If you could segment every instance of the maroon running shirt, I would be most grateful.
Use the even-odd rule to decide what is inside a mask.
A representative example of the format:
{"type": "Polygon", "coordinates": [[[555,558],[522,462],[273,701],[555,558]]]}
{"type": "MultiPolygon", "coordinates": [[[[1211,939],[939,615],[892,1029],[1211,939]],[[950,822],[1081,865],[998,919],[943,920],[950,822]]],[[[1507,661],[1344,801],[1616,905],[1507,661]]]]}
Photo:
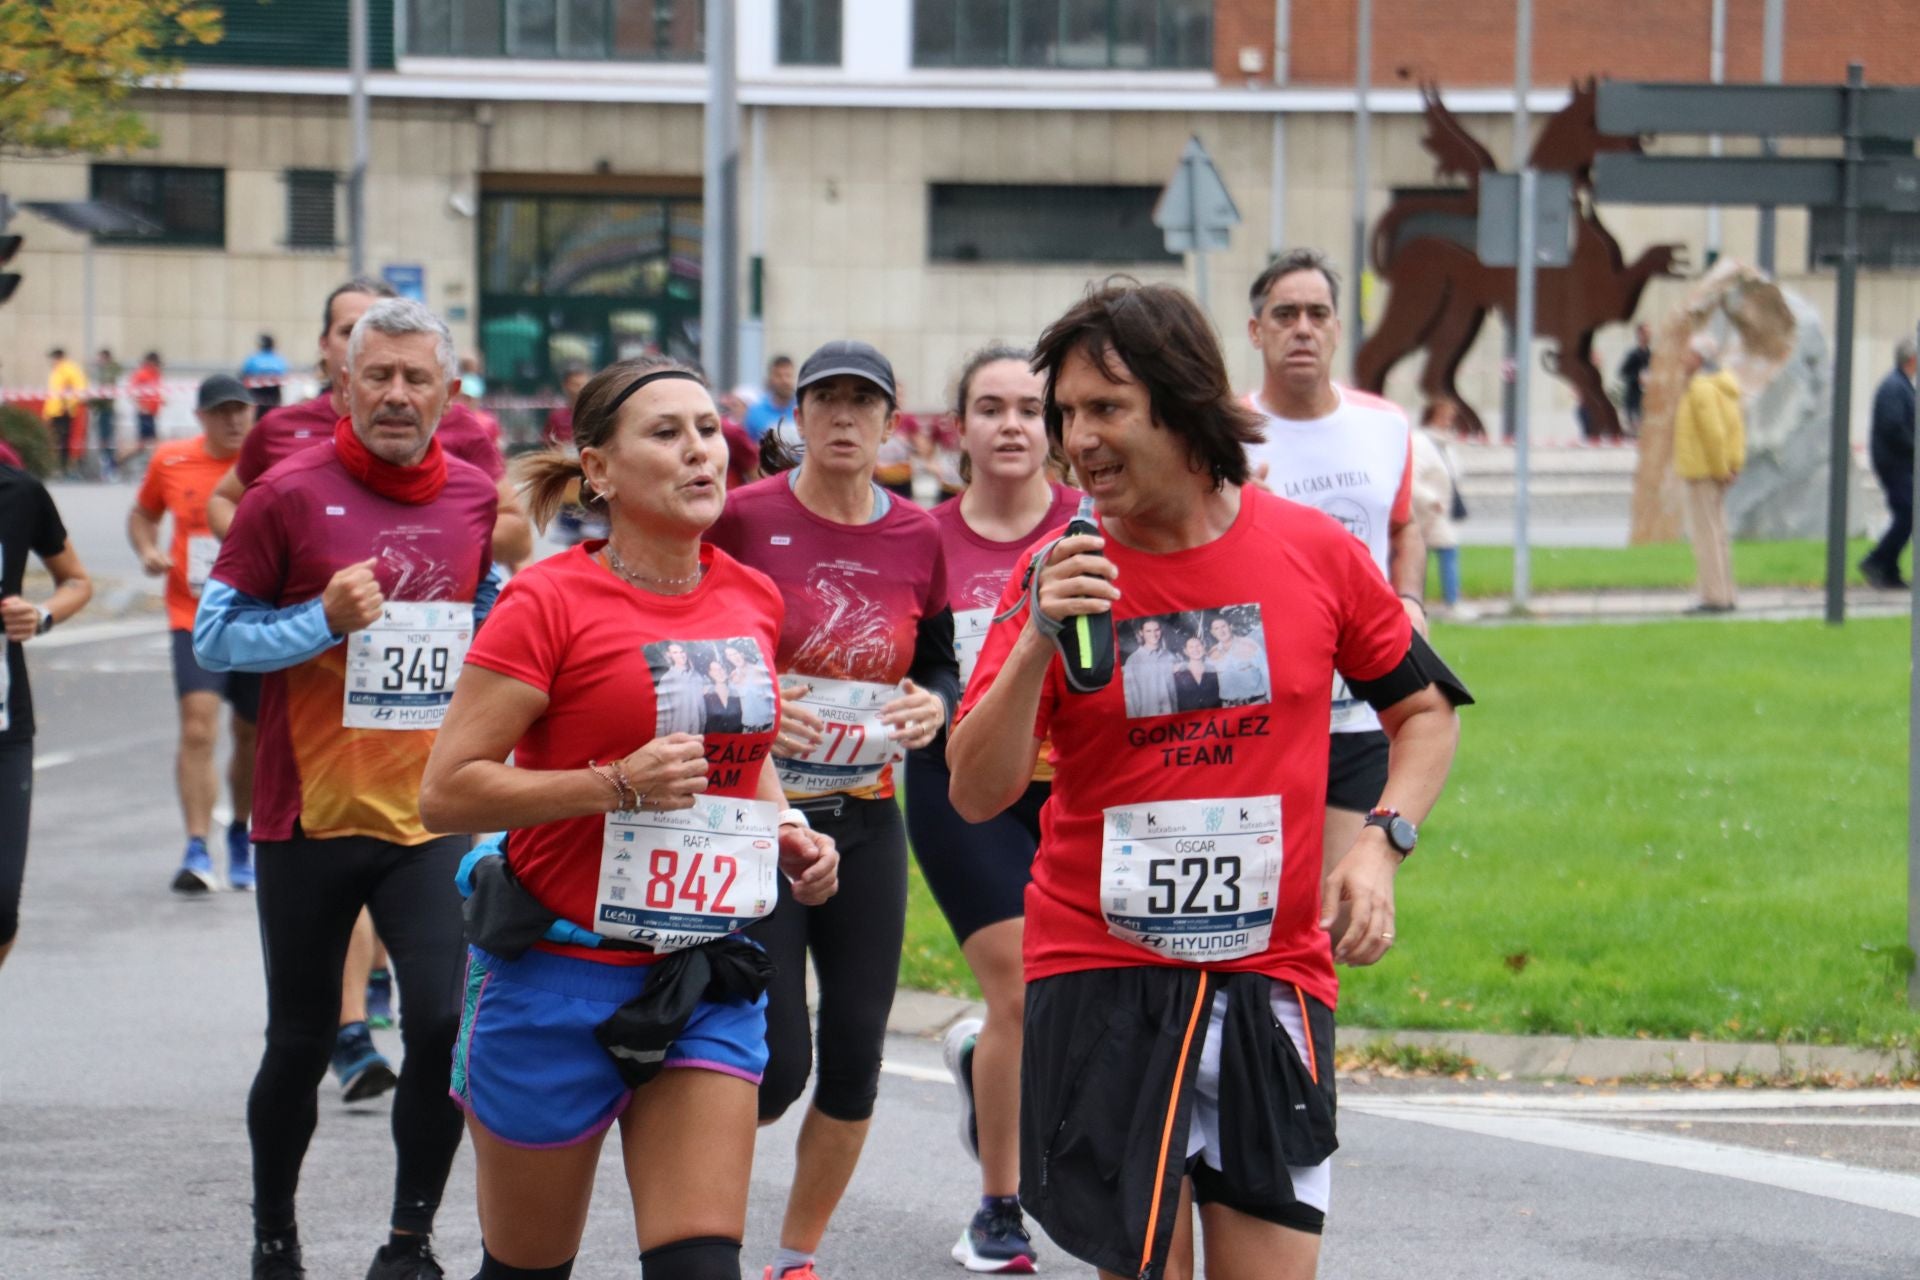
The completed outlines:
{"type": "MultiPolygon", "coordinates": [[[[769,576],[780,590],[786,606],[776,660],[779,673],[891,685],[903,680],[912,665],[920,621],[948,607],[948,583],[939,530],[927,512],[894,497],[885,516],[863,525],[845,525],[810,512],[794,494],[784,472],[729,494],[720,520],[708,532],[707,539],[743,563],[769,576]]],[[[865,798],[887,798],[893,794],[891,765],[876,784],[847,792],[865,798]]]]}
{"type": "MultiPolygon", "coordinates": [[[[250,486],[280,462],[304,449],[331,441],[340,415],[335,412],[329,394],[323,393],[316,398],[268,411],[248,433],[234,469],[243,484],[250,486]]],[[[435,434],[450,457],[461,459],[476,467],[496,483],[505,476],[505,463],[498,444],[475,413],[460,405],[447,405],[435,434]]]]}
{"type": "MultiPolygon", "coordinates": [[[[432,502],[416,505],[385,498],[357,482],[330,447],[304,450],[249,487],[209,578],[280,609],[319,597],[336,572],[372,557],[379,587],[390,602],[471,601],[489,569],[498,493],[492,480],[458,458],[449,458],[447,487],[432,502]]],[[[291,840],[297,822],[306,837],[367,836],[410,847],[434,838],[419,820],[420,777],[437,731],[356,729],[343,726],[348,643],[345,639],[311,659],[264,677],[259,715],[252,831],[256,841],[291,840]]]]}

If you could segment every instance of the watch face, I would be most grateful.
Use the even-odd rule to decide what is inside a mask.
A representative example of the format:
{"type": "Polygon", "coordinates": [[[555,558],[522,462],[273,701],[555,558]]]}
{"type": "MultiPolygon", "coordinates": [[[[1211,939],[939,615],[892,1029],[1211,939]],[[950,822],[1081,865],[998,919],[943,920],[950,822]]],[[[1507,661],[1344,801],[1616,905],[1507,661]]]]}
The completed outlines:
{"type": "Polygon", "coordinates": [[[1397,816],[1389,820],[1387,832],[1391,843],[1404,853],[1412,850],[1417,842],[1417,829],[1413,823],[1403,817],[1397,816]]]}

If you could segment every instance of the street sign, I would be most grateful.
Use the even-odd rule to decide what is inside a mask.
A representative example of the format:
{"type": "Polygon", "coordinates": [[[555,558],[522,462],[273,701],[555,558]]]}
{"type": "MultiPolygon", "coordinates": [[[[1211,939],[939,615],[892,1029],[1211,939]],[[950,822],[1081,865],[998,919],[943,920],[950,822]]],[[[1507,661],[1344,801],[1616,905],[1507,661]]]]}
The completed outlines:
{"type": "MultiPolygon", "coordinates": [[[[1829,136],[1845,133],[1847,87],[1839,85],[1791,85],[1603,82],[1598,86],[1596,120],[1601,133],[1620,135],[1656,134],[1774,136],[1829,136]]],[[[1920,136],[1920,89],[1877,86],[1859,88],[1859,137],[1909,139],[1920,136]]]]}
{"type": "MultiPolygon", "coordinates": [[[[1477,225],[1476,252],[1481,262],[1490,267],[1511,268],[1519,265],[1520,174],[1484,170],[1479,177],[1479,215],[1477,225]]],[[[1562,268],[1570,264],[1573,229],[1574,191],[1573,174],[1542,171],[1537,174],[1534,213],[1536,267],[1562,268]]]]}
{"type": "MultiPolygon", "coordinates": [[[[1825,207],[1843,204],[1845,160],[1841,158],[1794,158],[1751,156],[1693,157],[1604,153],[1596,157],[1593,173],[1597,198],[1604,201],[1658,205],[1737,205],[1750,204],[1825,207]]],[[[1920,160],[1908,157],[1858,160],[1859,206],[1862,210],[1912,211],[1920,207],[1920,160]]]]}
{"type": "Polygon", "coordinates": [[[1177,166],[1154,209],[1153,223],[1163,230],[1166,250],[1175,254],[1227,249],[1230,230],[1241,222],[1241,216],[1215,164],[1198,138],[1193,136],[1183,150],[1177,166]]]}
{"type": "Polygon", "coordinates": [[[384,280],[399,297],[419,302],[425,302],[425,275],[423,266],[416,264],[388,264],[383,267],[382,275],[384,280]]]}

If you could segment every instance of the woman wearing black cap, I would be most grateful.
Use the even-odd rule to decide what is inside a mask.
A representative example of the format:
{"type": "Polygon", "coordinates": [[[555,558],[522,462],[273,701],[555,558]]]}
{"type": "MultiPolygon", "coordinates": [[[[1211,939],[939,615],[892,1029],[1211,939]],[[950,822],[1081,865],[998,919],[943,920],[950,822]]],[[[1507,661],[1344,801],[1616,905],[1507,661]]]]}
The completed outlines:
{"type": "Polygon", "coordinates": [[[787,604],[777,657],[785,709],[773,750],[788,801],[834,838],[843,855],[840,893],[822,906],[805,907],[783,894],[776,912],[752,930],[778,966],[767,1012],[770,1061],[759,1093],[762,1122],[779,1118],[803,1091],[814,1054],[802,980],[809,952],[820,982],[817,1081],[797,1145],[797,1166],[775,1258],[763,1280],[817,1280],[813,1256],[857,1163],[871,1118],[904,930],[907,876],[905,827],[894,799],[894,765],[909,750],[933,743],[949,721],[959,687],[941,536],[930,516],[875,484],[876,456],[897,422],[893,368],[865,342],[835,341],[814,352],[800,368],[794,421],[805,451],[798,466],[732,494],[708,539],[777,583],[787,604]]]}

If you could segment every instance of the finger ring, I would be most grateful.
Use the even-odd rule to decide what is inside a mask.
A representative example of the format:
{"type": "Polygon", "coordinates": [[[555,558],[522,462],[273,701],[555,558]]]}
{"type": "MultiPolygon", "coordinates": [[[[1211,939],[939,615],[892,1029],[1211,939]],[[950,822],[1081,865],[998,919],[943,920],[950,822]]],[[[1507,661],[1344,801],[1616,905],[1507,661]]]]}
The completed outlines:
{"type": "Polygon", "coordinates": [[[1389,931],[1383,933],[1382,936],[1383,940],[1388,941],[1393,941],[1395,936],[1393,932],[1389,931]]]}

